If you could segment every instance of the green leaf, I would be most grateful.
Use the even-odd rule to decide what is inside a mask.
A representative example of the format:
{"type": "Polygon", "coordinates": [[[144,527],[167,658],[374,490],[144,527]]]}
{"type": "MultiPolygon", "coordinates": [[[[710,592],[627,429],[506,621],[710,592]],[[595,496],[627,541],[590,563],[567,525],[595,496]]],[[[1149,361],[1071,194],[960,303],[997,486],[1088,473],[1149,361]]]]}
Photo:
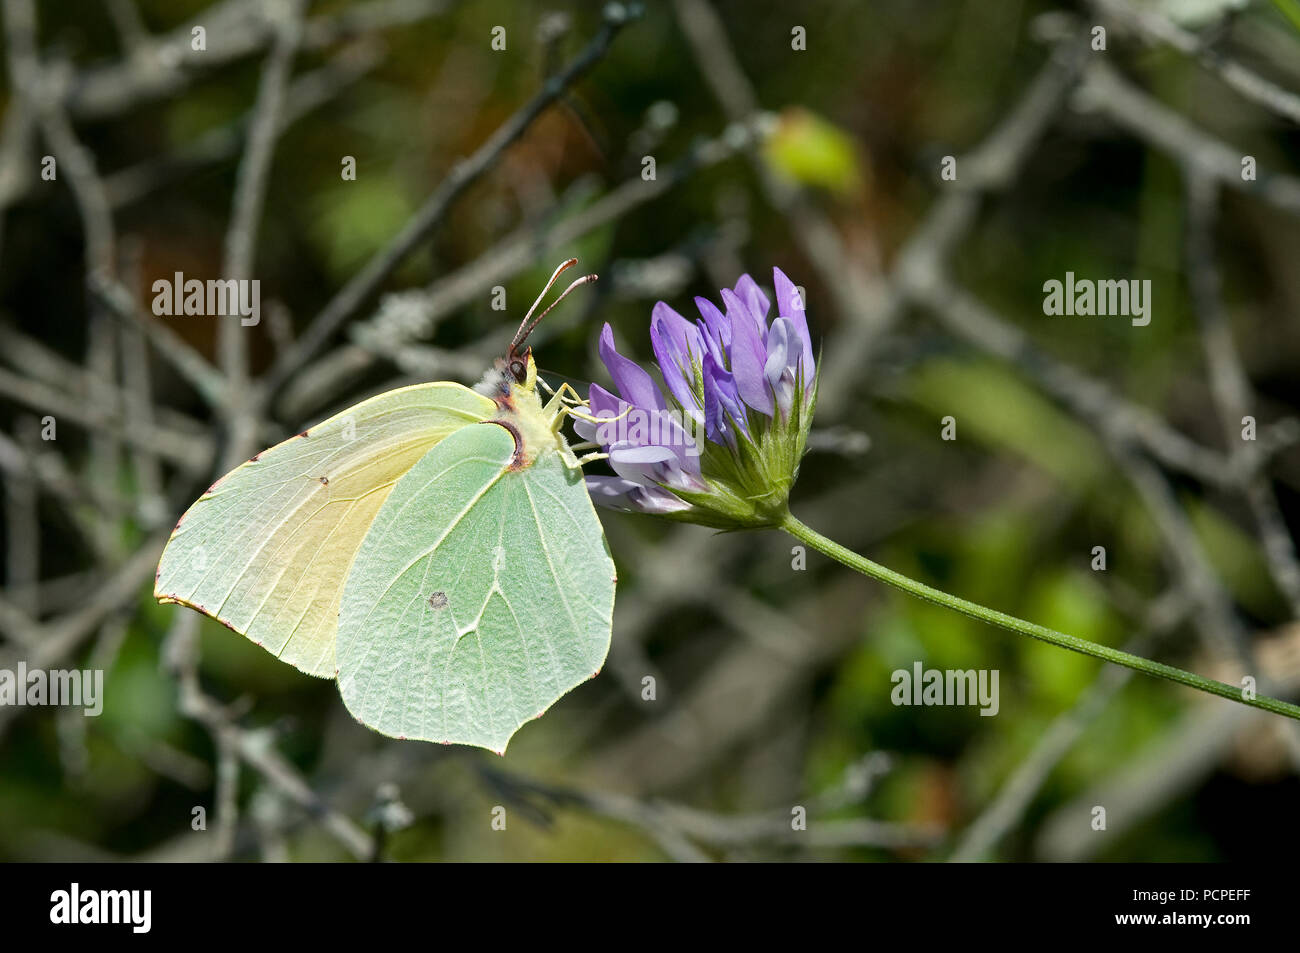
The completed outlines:
{"type": "Polygon", "coordinates": [[[615,575],[603,533],[580,473],[555,452],[540,453],[532,465],[512,470],[515,441],[506,429],[491,423],[466,427],[439,443],[396,484],[360,548],[343,592],[337,646],[340,691],[347,707],[363,724],[394,737],[476,745],[503,753],[510,738],[524,722],[539,716],[561,696],[599,671],[609,649],[615,575]]]}

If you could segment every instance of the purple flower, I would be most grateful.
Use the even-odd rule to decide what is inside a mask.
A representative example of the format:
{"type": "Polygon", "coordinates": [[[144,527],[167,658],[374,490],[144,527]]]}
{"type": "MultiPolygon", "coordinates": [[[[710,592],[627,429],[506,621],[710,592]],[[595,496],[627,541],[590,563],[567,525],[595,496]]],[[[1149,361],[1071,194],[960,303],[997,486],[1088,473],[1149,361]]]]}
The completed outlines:
{"type": "Polygon", "coordinates": [[[773,514],[783,510],[803,451],[815,401],[817,377],[801,293],[782,271],[774,269],[774,298],[770,298],[748,274],[741,277],[734,289],[721,290],[722,309],[705,298],[695,298],[701,319],[693,322],[662,301],[653,307],[650,329],[651,345],[665,388],[661,391],[648,371],[616,350],[610,325],[603,326],[598,352],[613,381],[618,396],[593,383],[588,398],[593,421],[579,419],[574,427],[583,438],[601,446],[617,476],[589,476],[585,479],[594,500],[604,505],[721,526],[772,524],[773,514]]]}

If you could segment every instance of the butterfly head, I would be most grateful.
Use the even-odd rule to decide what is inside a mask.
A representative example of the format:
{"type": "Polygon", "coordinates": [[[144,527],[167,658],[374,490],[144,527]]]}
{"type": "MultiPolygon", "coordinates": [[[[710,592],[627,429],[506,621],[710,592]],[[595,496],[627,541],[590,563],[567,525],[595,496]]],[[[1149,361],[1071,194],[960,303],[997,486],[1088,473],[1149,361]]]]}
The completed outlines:
{"type": "Polygon", "coordinates": [[[562,273],[577,264],[577,258],[571,258],[560,264],[555,270],[543,290],[525,316],[504,357],[496,360],[493,368],[485,377],[477,389],[500,402],[504,398],[508,401],[517,387],[531,394],[536,388],[537,372],[531,348],[525,345],[526,338],[542,319],[561,301],[578,286],[596,281],[598,276],[591,274],[575,280],[547,308],[534,318],[534,313],[544,297],[562,273]]]}
{"type": "Polygon", "coordinates": [[[514,393],[521,389],[529,393],[536,391],[537,371],[531,347],[524,347],[520,352],[511,351],[504,357],[496,359],[491,370],[487,373],[477,389],[500,403],[509,403],[514,393]]]}
{"type": "Polygon", "coordinates": [[[514,384],[531,392],[536,388],[537,371],[531,347],[525,347],[521,353],[511,353],[501,360],[502,370],[514,384]]]}

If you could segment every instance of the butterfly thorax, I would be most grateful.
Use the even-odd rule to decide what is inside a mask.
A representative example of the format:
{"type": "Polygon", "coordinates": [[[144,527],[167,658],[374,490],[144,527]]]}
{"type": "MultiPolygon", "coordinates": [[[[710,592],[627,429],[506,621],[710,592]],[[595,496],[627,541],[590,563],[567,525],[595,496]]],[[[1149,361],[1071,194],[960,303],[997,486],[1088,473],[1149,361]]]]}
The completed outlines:
{"type": "Polygon", "coordinates": [[[525,378],[521,383],[511,371],[509,359],[497,359],[474,389],[493,400],[497,408],[496,414],[486,421],[498,424],[508,430],[516,440],[516,455],[511,468],[521,469],[531,466],[540,455],[546,453],[560,453],[567,460],[572,460],[573,454],[556,424],[555,416],[544,407],[537,390],[535,365],[530,349],[525,352],[526,368],[525,378]]]}

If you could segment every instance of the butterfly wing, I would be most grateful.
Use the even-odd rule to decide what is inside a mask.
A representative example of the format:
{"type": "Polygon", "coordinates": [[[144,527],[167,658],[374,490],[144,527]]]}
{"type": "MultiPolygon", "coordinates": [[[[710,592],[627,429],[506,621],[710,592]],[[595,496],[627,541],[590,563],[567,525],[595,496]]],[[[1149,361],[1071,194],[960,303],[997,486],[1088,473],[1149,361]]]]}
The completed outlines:
{"type": "Polygon", "coordinates": [[[614,565],[580,472],[556,453],[541,454],[530,466],[513,470],[514,439],[504,427],[488,424],[463,428],[434,447],[399,481],[382,506],[356,558],[344,589],[337,644],[340,691],[347,707],[362,723],[389,736],[475,745],[503,753],[513,732],[601,668],[609,648],[614,591],[614,565]]]}
{"type": "Polygon", "coordinates": [[[397,481],[438,442],[493,413],[493,401],[458,384],[441,382],[404,387],[373,397],[258,455],[217,481],[181,518],[161,558],[154,592],[159,601],[185,604],[214,618],[309,674],[325,678],[336,675],[334,649],[340,598],[348,571],[368,529],[397,481]]]}

